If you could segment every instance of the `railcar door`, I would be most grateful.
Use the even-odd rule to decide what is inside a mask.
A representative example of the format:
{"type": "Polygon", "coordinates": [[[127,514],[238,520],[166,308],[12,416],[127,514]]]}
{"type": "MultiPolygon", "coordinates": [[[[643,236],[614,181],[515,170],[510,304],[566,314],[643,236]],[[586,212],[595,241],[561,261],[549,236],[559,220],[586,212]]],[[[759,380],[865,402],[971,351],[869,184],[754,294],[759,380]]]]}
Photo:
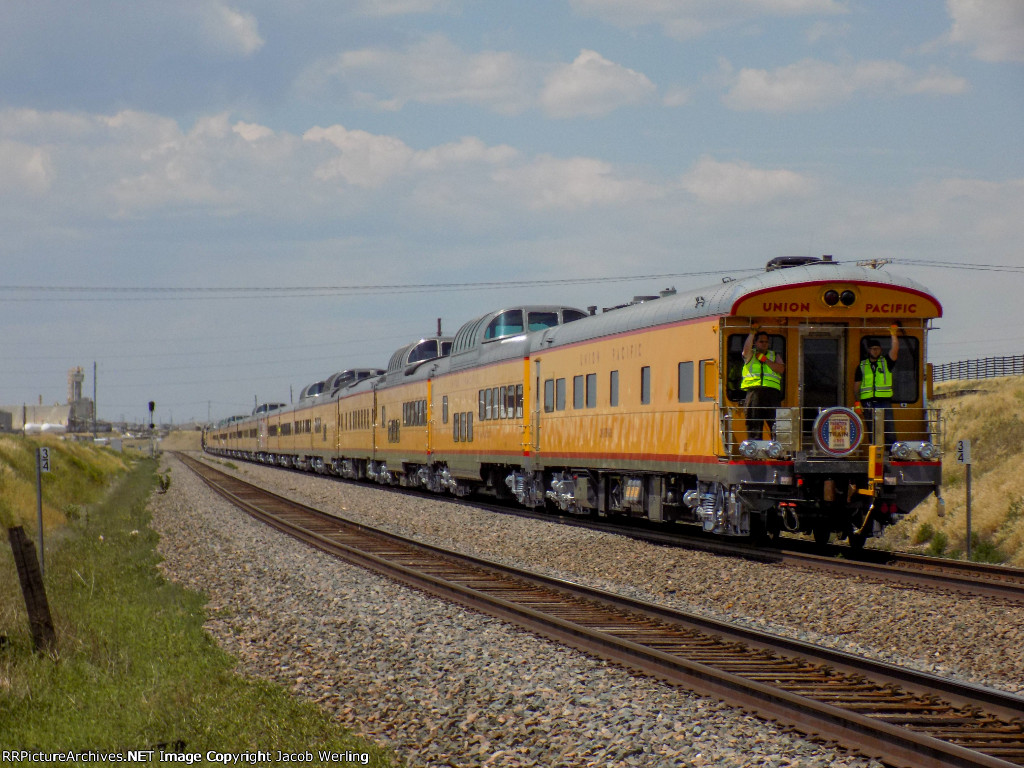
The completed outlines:
{"type": "Polygon", "coordinates": [[[844,404],[846,384],[844,348],[845,349],[846,326],[817,326],[801,329],[799,366],[800,370],[799,401],[801,412],[801,444],[806,447],[813,446],[812,432],[815,419],[822,409],[844,404]]]}

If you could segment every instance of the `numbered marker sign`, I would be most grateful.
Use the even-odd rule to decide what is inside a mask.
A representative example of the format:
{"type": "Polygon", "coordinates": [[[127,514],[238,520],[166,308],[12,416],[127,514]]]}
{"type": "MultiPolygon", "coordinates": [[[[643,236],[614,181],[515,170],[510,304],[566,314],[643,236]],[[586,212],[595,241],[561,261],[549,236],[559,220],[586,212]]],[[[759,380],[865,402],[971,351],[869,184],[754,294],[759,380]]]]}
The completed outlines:
{"type": "Polygon", "coordinates": [[[957,462],[960,464],[971,465],[971,447],[970,440],[961,440],[957,442],[956,448],[957,462]]]}
{"type": "Polygon", "coordinates": [[[39,468],[41,472],[50,472],[50,464],[49,447],[38,447],[38,454],[39,468]]]}

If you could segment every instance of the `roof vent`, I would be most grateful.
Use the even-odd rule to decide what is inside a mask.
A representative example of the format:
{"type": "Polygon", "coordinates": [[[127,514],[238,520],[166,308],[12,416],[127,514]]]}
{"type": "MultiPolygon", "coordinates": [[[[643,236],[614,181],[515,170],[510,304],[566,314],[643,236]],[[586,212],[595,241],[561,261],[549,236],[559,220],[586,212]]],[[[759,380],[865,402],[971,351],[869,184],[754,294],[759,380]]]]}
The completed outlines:
{"type": "Polygon", "coordinates": [[[766,265],[766,272],[793,267],[801,266],[822,261],[831,261],[831,257],[820,258],[813,256],[787,256],[772,258],[766,265]]]}

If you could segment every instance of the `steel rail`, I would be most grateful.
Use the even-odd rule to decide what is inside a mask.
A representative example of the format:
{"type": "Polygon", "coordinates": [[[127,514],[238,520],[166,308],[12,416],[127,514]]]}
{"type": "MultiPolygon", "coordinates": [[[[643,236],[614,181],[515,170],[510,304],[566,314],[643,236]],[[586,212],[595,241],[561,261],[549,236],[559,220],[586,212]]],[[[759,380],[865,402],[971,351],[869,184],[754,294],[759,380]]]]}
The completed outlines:
{"type": "Polygon", "coordinates": [[[339,518],[254,487],[193,460],[186,461],[213,489],[261,520],[304,541],[423,590],[517,624],[568,645],[737,704],[811,734],[836,739],[872,755],[907,766],[983,766],[990,768],[1024,765],[1024,698],[980,687],[963,684],[690,615],[434,547],[339,518]],[[341,540],[336,528],[343,525],[361,536],[375,536],[378,555],[341,540]],[[688,658],[670,648],[692,642],[678,633],[702,634],[691,653],[704,660],[688,658]],[[510,599],[514,586],[510,580],[526,585],[525,605],[510,599]],[[900,721],[920,729],[931,727],[943,738],[901,726],[900,721]],[[304,526],[282,519],[282,515],[307,518],[304,526]],[[953,743],[957,739],[976,743],[976,750],[953,743]],[[748,649],[726,653],[742,641],[748,649]],[[209,476],[212,472],[227,479],[218,481],[209,476]],[[496,570],[506,581],[496,584],[496,570]],[[457,566],[470,571],[456,574],[457,566]]]}
{"type": "MultiPolygon", "coordinates": [[[[993,564],[962,561],[906,553],[867,549],[857,551],[842,545],[827,545],[823,548],[811,542],[786,537],[778,538],[773,546],[760,546],[751,543],[678,531],[665,531],[657,524],[644,525],[644,521],[631,520],[625,525],[606,520],[596,520],[583,515],[541,513],[530,510],[485,502],[447,499],[451,502],[511,515],[610,533],[659,544],[684,547],[714,554],[738,557],[758,562],[772,562],[861,577],[868,576],[884,582],[951,591],[974,596],[1002,599],[1018,603],[1024,602],[1024,569],[993,564]]],[[[382,491],[420,494],[412,489],[380,487],[382,491]]]]}

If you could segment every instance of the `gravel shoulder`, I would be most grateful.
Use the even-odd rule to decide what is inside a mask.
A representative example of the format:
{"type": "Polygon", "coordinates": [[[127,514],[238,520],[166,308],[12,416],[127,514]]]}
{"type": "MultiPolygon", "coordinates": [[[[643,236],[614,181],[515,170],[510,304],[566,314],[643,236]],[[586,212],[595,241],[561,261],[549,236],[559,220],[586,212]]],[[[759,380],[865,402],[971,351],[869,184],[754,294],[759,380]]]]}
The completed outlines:
{"type": "MultiPolygon", "coordinates": [[[[730,707],[627,672],[481,616],[433,599],[318,553],[251,520],[220,499],[172,457],[163,459],[174,470],[171,492],[153,499],[154,527],[160,532],[165,574],[210,595],[208,630],[249,675],[272,679],[330,709],[345,725],[395,748],[410,765],[593,766],[877,766],[875,762],[806,739],[730,707]]],[[[662,547],[600,533],[483,512],[444,500],[409,496],[245,464],[236,473],[288,496],[356,520],[492,559],[546,571],[554,575],[796,637],[1017,691],[1024,676],[1024,610],[992,600],[956,597],[662,547]]]]}

